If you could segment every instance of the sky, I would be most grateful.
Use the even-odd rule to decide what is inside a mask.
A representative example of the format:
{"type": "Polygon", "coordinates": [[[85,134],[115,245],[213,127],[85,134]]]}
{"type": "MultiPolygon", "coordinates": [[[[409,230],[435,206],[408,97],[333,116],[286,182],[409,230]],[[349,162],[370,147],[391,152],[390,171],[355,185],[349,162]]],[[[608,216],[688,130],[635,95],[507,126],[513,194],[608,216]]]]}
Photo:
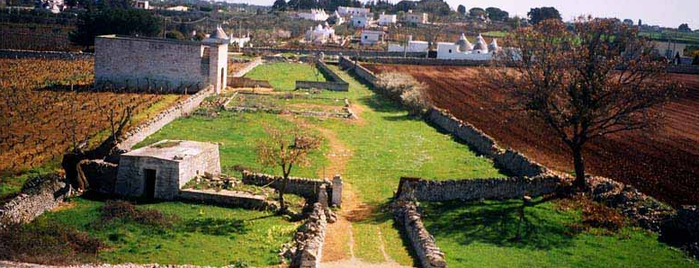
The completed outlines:
{"type": "MultiPolygon", "coordinates": [[[[622,19],[631,19],[635,22],[642,18],[644,24],[659,25],[666,27],[677,27],[682,23],[688,23],[691,29],[699,29],[699,0],[446,0],[453,9],[461,3],[469,9],[473,7],[497,7],[509,12],[511,16],[518,15],[524,17],[531,7],[551,6],[556,7],[562,14],[564,20],[570,20],[581,15],[592,15],[596,17],[616,17],[622,19]]],[[[271,5],[275,0],[226,0],[230,2],[263,5],[271,5]]],[[[392,0],[396,3],[400,0],[392,0]]]]}

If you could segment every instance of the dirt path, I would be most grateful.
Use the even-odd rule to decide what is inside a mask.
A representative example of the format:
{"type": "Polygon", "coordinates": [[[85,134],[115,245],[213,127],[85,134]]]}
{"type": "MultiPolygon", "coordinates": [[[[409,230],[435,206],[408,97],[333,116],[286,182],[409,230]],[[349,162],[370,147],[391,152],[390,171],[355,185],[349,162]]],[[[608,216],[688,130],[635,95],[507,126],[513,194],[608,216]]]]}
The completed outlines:
{"type": "MultiPolygon", "coordinates": [[[[351,184],[345,181],[343,187],[342,204],[341,208],[337,213],[337,222],[328,225],[322,254],[321,267],[334,268],[367,267],[371,268],[376,267],[402,268],[407,266],[402,266],[396,262],[386,253],[381,233],[377,226],[377,238],[379,242],[379,248],[385,260],[381,263],[370,263],[362,261],[355,256],[355,241],[352,223],[363,221],[375,216],[376,208],[362,202],[351,184]]],[[[318,172],[320,177],[331,177],[337,174],[344,175],[347,163],[352,156],[352,151],[339,139],[334,131],[309,123],[302,118],[289,116],[289,119],[299,125],[319,131],[328,141],[330,145],[330,151],[327,155],[329,162],[328,166],[318,172]]],[[[351,107],[358,117],[356,124],[362,126],[365,122],[360,117],[365,108],[360,105],[353,104],[351,107]]]]}

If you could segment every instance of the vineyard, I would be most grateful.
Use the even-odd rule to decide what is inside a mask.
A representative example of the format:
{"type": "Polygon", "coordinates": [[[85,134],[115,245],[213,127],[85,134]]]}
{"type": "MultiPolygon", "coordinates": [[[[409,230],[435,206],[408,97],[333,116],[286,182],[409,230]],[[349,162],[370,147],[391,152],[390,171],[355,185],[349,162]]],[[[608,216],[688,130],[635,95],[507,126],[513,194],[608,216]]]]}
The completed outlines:
{"type": "Polygon", "coordinates": [[[120,90],[104,91],[93,91],[93,60],[78,60],[74,61],[35,59],[0,59],[0,174],[9,174],[39,166],[51,160],[58,160],[66,151],[82,144],[93,146],[98,142],[95,137],[105,137],[104,132],[111,128],[113,122],[122,117],[128,108],[132,110],[132,117],[127,127],[136,125],[184,97],[177,95],[171,95],[128,93],[120,90]]]}
{"type": "Polygon", "coordinates": [[[64,26],[57,24],[53,25],[35,24],[0,23],[0,36],[5,37],[0,39],[0,49],[14,49],[27,50],[50,51],[77,51],[82,48],[72,45],[68,38],[68,34],[73,28],[64,26]]]}
{"type": "MultiPolygon", "coordinates": [[[[699,76],[673,74],[671,78],[684,84],[687,91],[684,96],[659,108],[665,115],[661,123],[661,128],[654,131],[634,132],[626,132],[595,140],[587,145],[584,155],[588,169],[593,174],[609,177],[634,185],[642,191],[662,200],[674,205],[699,203],[699,195],[695,194],[699,186],[699,76]]],[[[369,69],[377,73],[389,71],[407,72],[429,85],[429,94],[437,106],[448,110],[461,119],[471,123],[504,145],[515,149],[550,167],[567,172],[572,170],[572,158],[567,147],[542,123],[511,111],[499,104],[505,97],[500,92],[487,90],[478,86],[478,73],[472,68],[464,67],[393,65],[366,65],[369,69]]]]}

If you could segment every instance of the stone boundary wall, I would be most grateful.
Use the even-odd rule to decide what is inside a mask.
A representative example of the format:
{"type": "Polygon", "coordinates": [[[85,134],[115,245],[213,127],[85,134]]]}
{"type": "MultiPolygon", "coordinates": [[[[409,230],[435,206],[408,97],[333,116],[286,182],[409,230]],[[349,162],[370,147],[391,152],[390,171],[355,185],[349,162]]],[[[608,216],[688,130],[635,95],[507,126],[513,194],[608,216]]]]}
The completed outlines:
{"type": "Polygon", "coordinates": [[[184,200],[202,203],[219,205],[229,207],[241,208],[260,210],[274,209],[277,205],[267,200],[265,196],[259,195],[255,195],[243,192],[220,190],[222,191],[208,190],[182,189],[179,193],[177,198],[184,200]]]}
{"type": "MultiPolygon", "coordinates": [[[[4,49],[0,49],[0,58],[19,59],[29,58],[46,59],[78,60],[83,59],[94,59],[94,53],[73,52],[51,51],[42,51],[22,50],[4,49]]],[[[9,37],[3,37],[6,38],[11,38],[9,37]]]]}
{"type": "Polygon", "coordinates": [[[332,82],[306,81],[295,81],[295,89],[323,89],[331,91],[338,91],[345,92],[349,91],[349,84],[346,83],[332,82]]]}
{"type": "Polygon", "coordinates": [[[450,133],[454,136],[470,145],[477,153],[484,155],[494,160],[495,164],[506,171],[515,176],[534,177],[551,172],[546,167],[530,159],[517,151],[510,149],[505,150],[499,147],[495,140],[472,125],[458,119],[446,111],[433,107],[427,113],[426,120],[435,125],[450,133]]]}
{"type": "Polygon", "coordinates": [[[562,182],[560,177],[553,175],[547,176],[540,176],[532,178],[524,177],[465,179],[438,181],[407,178],[401,178],[397,195],[398,199],[403,199],[407,198],[419,201],[436,202],[455,200],[469,201],[480,200],[504,200],[520,198],[527,196],[535,197],[553,193],[557,191],[562,182]]]}
{"type": "Polygon", "coordinates": [[[130,150],[135,145],[159,130],[163,127],[181,116],[187,115],[196,110],[204,99],[215,93],[213,87],[209,85],[209,87],[196,93],[185,100],[178,103],[166,110],[153,117],[147,121],[132,129],[123,137],[121,142],[118,144],[118,148],[126,150],[130,150]]]}
{"type": "Polygon", "coordinates": [[[341,68],[353,70],[354,74],[366,82],[370,84],[374,85],[376,79],[376,75],[371,71],[367,69],[360,64],[354,61],[347,57],[340,57],[339,61],[339,65],[341,68]]]}
{"type": "Polygon", "coordinates": [[[324,242],[326,228],[328,221],[326,214],[327,210],[320,202],[316,202],[313,206],[313,209],[309,216],[307,221],[300,227],[294,238],[296,249],[290,267],[297,268],[314,268],[319,267],[322,256],[322,250],[324,242]]]}
{"type": "Polygon", "coordinates": [[[689,74],[699,74],[699,65],[672,65],[668,67],[668,72],[672,73],[689,74]]]}
{"type": "Polygon", "coordinates": [[[63,178],[56,175],[50,175],[46,176],[33,178],[26,182],[19,195],[0,206],[0,228],[4,228],[7,224],[18,224],[30,222],[45,212],[58,206],[66,197],[70,195],[70,186],[63,181],[63,178]]]}
{"type": "Polygon", "coordinates": [[[263,62],[261,57],[257,57],[251,61],[244,67],[240,70],[239,70],[230,77],[242,77],[250,71],[256,67],[262,64],[263,62]]]}
{"type": "MultiPolygon", "coordinates": [[[[318,196],[321,186],[325,185],[329,186],[327,190],[329,196],[332,196],[332,184],[330,181],[326,180],[290,177],[288,182],[285,188],[285,192],[298,195],[315,202],[318,196]]],[[[278,176],[274,176],[260,173],[255,173],[248,171],[242,171],[242,180],[244,184],[247,184],[259,186],[267,186],[278,190],[280,186],[282,178],[278,176]]]]}
{"type": "Polygon", "coordinates": [[[445,268],[447,265],[444,254],[436,244],[434,237],[429,233],[422,222],[420,213],[418,212],[417,205],[411,201],[398,201],[393,204],[394,217],[399,224],[403,227],[420,263],[422,268],[445,268]]]}
{"type": "Polygon", "coordinates": [[[272,88],[271,84],[267,81],[260,80],[256,80],[243,77],[234,77],[230,76],[232,77],[228,77],[227,82],[228,80],[228,86],[235,88],[252,88],[259,87],[268,88],[272,88]]]}
{"type": "Polygon", "coordinates": [[[396,57],[361,57],[351,57],[352,60],[357,60],[360,62],[364,62],[386,64],[420,65],[443,66],[466,66],[470,67],[487,66],[490,64],[490,61],[469,60],[459,59],[446,59],[411,57],[402,58],[396,57]]]}
{"type": "Polygon", "coordinates": [[[318,61],[317,66],[319,70],[325,77],[329,78],[327,82],[307,81],[296,81],[296,89],[311,89],[315,88],[320,89],[324,89],[332,91],[349,91],[349,84],[331,70],[328,67],[326,63],[322,61],[318,61]]]}
{"type": "Polygon", "coordinates": [[[229,111],[244,112],[260,112],[260,111],[273,114],[292,114],[304,116],[323,117],[329,117],[345,119],[356,119],[356,117],[348,107],[344,107],[345,113],[322,112],[312,111],[305,111],[289,110],[269,108],[238,107],[234,107],[225,109],[229,111]]]}
{"type": "Polygon", "coordinates": [[[407,57],[425,57],[427,53],[423,52],[409,52],[406,54],[403,52],[372,51],[344,50],[322,49],[294,49],[259,47],[261,48],[245,48],[241,51],[248,53],[271,53],[275,54],[284,53],[313,54],[323,53],[327,56],[338,56],[342,55],[355,56],[357,55],[367,57],[376,57],[380,56],[389,57],[402,57],[407,55],[407,57]]]}

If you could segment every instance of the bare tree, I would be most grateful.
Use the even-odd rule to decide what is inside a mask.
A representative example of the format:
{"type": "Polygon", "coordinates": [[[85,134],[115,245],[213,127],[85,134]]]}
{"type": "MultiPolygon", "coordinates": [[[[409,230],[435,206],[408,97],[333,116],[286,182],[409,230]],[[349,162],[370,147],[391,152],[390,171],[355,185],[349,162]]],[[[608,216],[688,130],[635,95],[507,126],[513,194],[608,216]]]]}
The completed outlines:
{"type": "Polygon", "coordinates": [[[504,51],[495,60],[496,68],[489,68],[488,85],[506,92],[512,106],[545,123],[571,149],[576,177],[574,186],[579,189],[586,188],[585,167],[582,151],[585,144],[593,139],[615,133],[652,127],[657,125],[659,113],[651,108],[668,100],[679,87],[666,76],[666,63],[655,60],[651,46],[647,40],[638,37],[636,29],[612,20],[580,17],[569,28],[558,20],[547,20],[533,27],[521,28],[506,38],[506,43],[514,49],[504,51]]]}
{"type": "Polygon", "coordinates": [[[286,206],[284,202],[284,192],[289,179],[290,174],[294,166],[306,166],[310,165],[309,154],[320,147],[321,141],[321,137],[296,129],[290,131],[274,128],[267,125],[266,130],[268,137],[259,141],[257,146],[259,162],[265,166],[274,167],[280,167],[283,175],[278,190],[280,203],[282,212],[286,212],[286,206]]]}

